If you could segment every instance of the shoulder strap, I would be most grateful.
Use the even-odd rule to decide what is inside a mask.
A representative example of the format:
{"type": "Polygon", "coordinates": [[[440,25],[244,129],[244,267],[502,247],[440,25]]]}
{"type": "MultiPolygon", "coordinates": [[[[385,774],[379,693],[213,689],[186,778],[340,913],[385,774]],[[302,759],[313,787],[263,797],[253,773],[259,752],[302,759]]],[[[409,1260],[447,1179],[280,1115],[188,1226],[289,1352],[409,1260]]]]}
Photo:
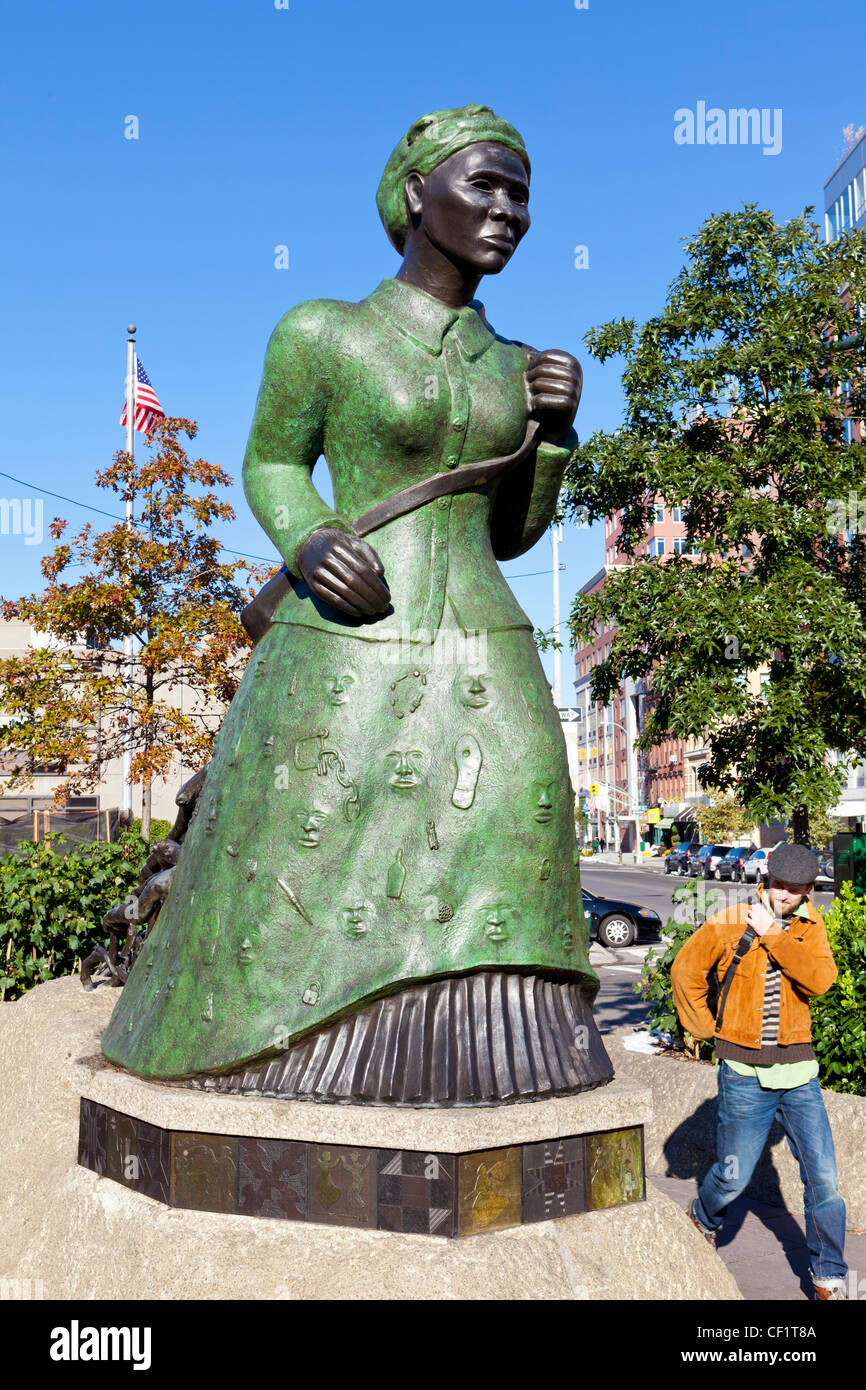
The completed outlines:
{"type": "Polygon", "coordinates": [[[513,454],[464,466],[452,472],[441,472],[395,493],[354,520],[353,528],[358,537],[364,537],[388,522],[406,514],[439,497],[466,491],[484,484],[525,460],[533,452],[541,426],[539,421],[530,419],[521,445],[513,454]]]}
{"type": "MultiPolygon", "coordinates": [[[[470,490],[489,482],[527,459],[536,447],[541,424],[532,418],[528,423],[522,444],[512,454],[461,467],[450,472],[441,472],[397,492],[356,518],[352,524],[355,535],[363,538],[387,523],[411,512],[437,498],[470,490]]],[[[277,607],[293,586],[287,566],[283,565],[276,575],[271,577],[241,614],[241,622],[253,642],[257,642],[271,626],[277,607]]]]}
{"type": "Polygon", "coordinates": [[[719,998],[716,1020],[716,1033],[718,1033],[722,1025],[727,995],[735,973],[742,959],[747,952],[756,934],[753,928],[749,925],[737,945],[734,956],[728,967],[723,980],[719,998]]]}

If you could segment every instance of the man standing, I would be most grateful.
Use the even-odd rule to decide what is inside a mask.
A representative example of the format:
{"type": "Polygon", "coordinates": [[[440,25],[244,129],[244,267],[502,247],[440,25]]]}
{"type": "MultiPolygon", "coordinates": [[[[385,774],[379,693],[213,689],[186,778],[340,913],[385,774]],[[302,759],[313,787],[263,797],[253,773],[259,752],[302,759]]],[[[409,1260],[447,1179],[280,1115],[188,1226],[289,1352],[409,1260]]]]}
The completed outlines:
{"type": "Polygon", "coordinates": [[[839,1192],[833,1139],[818,1080],[818,1065],[812,1049],[808,998],[825,994],[837,976],[821,915],[809,897],[819,868],[816,856],[805,845],[780,844],[768,858],[768,890],[757,889],[761,902],[743,903],[709,918],[686,942],[673,963],[671,975],[674,998],[682,1026],[697,1039],[714,1039],[718,1077],[718,1160],[704,1178],[688,1214],[713,1246],[727,1206],[745,1189],[764,1148],[774,1118],[778,1116],[799,1166],[804,1186],[805,1221],[814,1299],[845,1299],[846,1265],[844,1261],[845,1204],[839,1192]],[[714,970],[721,984],[748,926],[753,934],[734,973],[725,999],[721,999],[718,1022],[708,1006],[708,974],[714,970]]]}

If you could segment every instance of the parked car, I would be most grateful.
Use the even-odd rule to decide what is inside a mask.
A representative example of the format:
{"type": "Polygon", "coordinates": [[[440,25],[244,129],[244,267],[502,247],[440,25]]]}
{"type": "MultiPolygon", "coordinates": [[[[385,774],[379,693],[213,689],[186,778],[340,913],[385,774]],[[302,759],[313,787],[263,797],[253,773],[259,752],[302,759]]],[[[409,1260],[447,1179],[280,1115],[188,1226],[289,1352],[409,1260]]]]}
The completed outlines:
{"type": "Polygon", "coordinates": [[[742,867],[753,851],[752,846],[732,847],[719,862],[716,871],[716,877],[722,881],[732,881],[739,882],[742,878],[742,867]]]}
{"type": "Polygon", "coordinates": [[[679,873],[683,872],[682,864],[684,859],[692,848],[697,848],[699,842],[695,842],[681,843],[673,847],[670,853],[665,860],[665,873],[679,873]]]}
{"type": "Polygon", "coordinates": [[[681,857],[679,873],[687,877],[691,876],[691,865],[698,857],[703,846],[702,847],[698,841],[694,841],[687,845],[681,857]]]}
{"type": "Polygon", "coordinates": [[[604,947],[621,947],[630,945],[638,939],[657,939],[661,931],[661,918],[653,909],[627,902],[594,895],[584,888],[582,894],[584,911],[589,924],[589,940],[597,939],[604,947]]]}
{"type": "Polygon", "coordinates": [[[741,872],[741,881],[753,883],[765,882],[768,876],[767,861],[770,851],[766,849],[759,848],[754,850],[748,859],[744,862],[741,872]]]}
{"type": "Polygon", "coordinates": [[[819,872],[815,884],[815,888],[820,891],[828,891],[833,889],[835,885],[834,860],[832,851],[819,854],[819,872]]]}
{"type": "Polygon", "coordinates": [[[695,856],[690,857],[688,864],[688,872],[690,877],[701,877],[706,880],[715,876],[720,861],[728,851],[730,847],[726,845],[707,844],[701,847],[695,856]]]}

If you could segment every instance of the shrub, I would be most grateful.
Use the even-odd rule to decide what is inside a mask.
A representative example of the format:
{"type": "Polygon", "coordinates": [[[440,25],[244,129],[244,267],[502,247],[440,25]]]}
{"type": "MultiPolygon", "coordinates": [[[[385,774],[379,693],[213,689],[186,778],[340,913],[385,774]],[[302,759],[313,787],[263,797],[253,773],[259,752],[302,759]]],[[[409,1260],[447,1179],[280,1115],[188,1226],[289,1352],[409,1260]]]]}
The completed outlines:
{"type": "MultiPolygon", "coordinates": [[[[157,819],[151,819],[150,842],[151,846],[167,837],[172,824],[167,820],[157,819]]],[[[134,818],[132,825],[132,832],[141,838],[141,829],[142,823],[140,818],[134,818]]]]}
{"type": "Polygon", "coordinates": [[[45,980],[73,973],[77,959],[87,956],[96,944],[108,945],[108,935],[101,927],[102,918],[111,907],[124,899],[135,884],[148,851],[139,834],[124,831],[115,843],[96,842],[79,845],[68,856],[56,853],[51,842],[65,842],[65,835],[49,836],[39,842],[21,842],[19,854],[0,858],[0,999],[12,1000],[45,980]]]}
{"type": "Polygon", "coordinates": [[[866,1095],[866,1017],[863,1010],[866,997],[866,898],[857,894],[850,883],[845,883],[825,919],[828,938],[838,971],[837,980],[824,996],[810,1001],[813,1047],[820,1066],[821,1085],[828,1089],[849,1094],[866,1095]]]}

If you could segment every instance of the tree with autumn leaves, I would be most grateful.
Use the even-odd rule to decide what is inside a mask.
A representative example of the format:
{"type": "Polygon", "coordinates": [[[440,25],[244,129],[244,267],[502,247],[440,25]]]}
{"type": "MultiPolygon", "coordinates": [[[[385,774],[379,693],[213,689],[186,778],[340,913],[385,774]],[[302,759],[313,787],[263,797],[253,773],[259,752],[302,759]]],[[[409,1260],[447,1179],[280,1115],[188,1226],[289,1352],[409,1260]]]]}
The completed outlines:
{"type": "Polygon", "coordinates": [[[238,618],[241,610],[270,570],[240,558],[226,559],[209,526],[234,519],[233,507],[216,492],[233,481],[218,465],[189,458],[180,438],[195,439],[197,424],[182,418],[160,418],[147,436],[142,462],[119,450],[110,468],[96,475],[97,485],[135,503],[136,516],[131,526],[120,519],[109,531],[97,532],[89,524],[67,540],[67,523],[55,517],[50,526],[56,549],[41,562],[47,586],[42,595],[0,600],[2,617],[30,623],[49,642],[0,661],[0,706],[9,721],[0,727],[0,752],[8,791],[31,785],[34,771],[49,767],[64,779],[55,793],[56,804],[100,784],[106,763],[131,750],[131,782],[142,786],[142,838],[150,840],[151,782],[168,774],[174,757],[195,769],[206,763],[221,720],[213,705],[227,707],[239,683],[250,642],[238,618]],[[133,638],[132,675],[122,644],[128,634],[133,638]]]}

